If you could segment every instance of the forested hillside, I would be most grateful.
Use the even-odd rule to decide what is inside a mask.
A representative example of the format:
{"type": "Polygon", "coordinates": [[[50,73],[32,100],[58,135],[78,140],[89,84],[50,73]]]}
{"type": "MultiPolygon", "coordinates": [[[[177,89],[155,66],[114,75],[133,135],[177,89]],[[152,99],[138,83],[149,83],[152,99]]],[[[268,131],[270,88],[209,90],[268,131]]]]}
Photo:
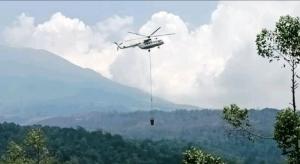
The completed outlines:
{"type": "MultiPolygon", "coordinates": [[[[148,140],[141,141],[125,140],[120,135],[113,135],[99,131],[89,132],[81,128],[74,129],[70,128],[46,127],[41,128],[45,135],[48,149],[51,155],[59,161],[58,163],[64,163],[68,162],[74,164],[92,164],[96,163],[101,164],[160,164],[172,163],[173,164],[180,163],[181,159],[181,153],[185,147],[184,145],[174,141],[163,141],[155,142],[148,140]]],[[[20,145],[26,133],[34,126],[29,127],[29,126],[24,127],[11,123],[2,123],[0,126],[0,155],[4,154],[9,141],[13,141],[20,145]]]]}
{"type": "MultiPolygon", "coordinates": [[[[46,125],[65,127],[72,127],[81,126],[90,130],[102,129],[113,134],[118,134],[130,139],[135,139],[142,140],[146,139],[157,140],[175,140],[200,146],[203,149],[209,152],[214,152],[220,155],[242,163],[257,163],[261,162],[272,163],[282,163],[284,159],[280,151],[273,140],[257,140],[253,142],[248,140],[245,138],[234,135],[228,135],[226,124],[222,118],[222,112],[219,110],[178,110],[176,111],[168,112],[158,111],[148,112],[142,111],[127,113],[104,113],[94,112],[86,114],[76,115],[69,117],[59,117],[45,120],[39,123],[46,125]],[[149,121],[150,116],[155,118],[155,126],[150,126],[149,121]]],[[[272,136],[274,122],[276,114],[279,110],[271,109],[264,109],[262,110],[250,110],[250,119],[251,123],[258,132],[266,136],[272,136]]]]}

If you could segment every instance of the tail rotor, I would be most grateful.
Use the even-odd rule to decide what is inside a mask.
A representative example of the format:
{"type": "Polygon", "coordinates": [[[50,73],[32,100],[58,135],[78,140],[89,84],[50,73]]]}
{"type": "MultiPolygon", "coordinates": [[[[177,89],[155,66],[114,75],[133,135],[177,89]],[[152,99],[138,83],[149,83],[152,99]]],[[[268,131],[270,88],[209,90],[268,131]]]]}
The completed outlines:
{"type": "Polygon", "coordinates": [[[122,43],[113,42],[117,47],[117,51],[120,49],[122,49],[122,47],[119,47],[124,43],[120,42],[122,43]]]}

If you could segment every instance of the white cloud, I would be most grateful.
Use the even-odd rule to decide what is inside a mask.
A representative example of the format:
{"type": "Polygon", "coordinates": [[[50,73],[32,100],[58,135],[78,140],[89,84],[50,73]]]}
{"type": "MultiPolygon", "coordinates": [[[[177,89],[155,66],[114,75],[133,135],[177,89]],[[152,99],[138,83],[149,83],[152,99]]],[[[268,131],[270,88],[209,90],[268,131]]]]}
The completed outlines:
{"type": "MultiPolygon", "coordinates": [[[[289,86],[289,72],[281,68],[279,63],[268,64],[265,60],[256,55],[255,42],[256,35],[263,27],[272,28],[281,15],[289,14],[299,17],[300,3],[296,2],[220,2],[211,17],[211,21],[192,30],[188,28],[188,23],[183,21],[179,16],[164,11],[156,13],[140,28],[139,33],[149,34],[159,26],[163,27],[159,33],[176,32],[176,35],[162,38],[166,44],[161,46],[160,50],[155,49],[151,50],[153,70],[153,90],[154,94],[179,103],[193,104],[208,107],[220,107],[233,102],[249,107],[263,107],[267,106],[280,107],[286,107],[290,99],[289,86]]],[[[148,52],[137,48],[119,51],[120,55],[116,55],[115,47],[110,43],[115,38],[128,38],[127,31],[131,29],[133,18],[115,16],[99,22],[95,25],[87,25],[79,19],[67,17],[60,13],[56,13],[46,22],[35,25],[34,18],[22,14],[15,23],[4,32],[7,43],[18,46],[23,46],[48,50],[60,55],[76,64],[93,69],[107,77],[118,82],[145,90],[149,90],[149,83],[148,52]]]]}
{"type": "Polygon", "coordinates": [[[126,17],[121,17],[117,15],[114,16],[109,18],[103,21],[97,23],[96,28],[97,26],[97,30],[99,30],[102,35],[102,37],[105,36],[110,36],[110,39],[117,39],[115,38],[111,38],[111,35],[113,35],[117,37],[119,40],[120,36],[124,36],[130,28],[130,26],[133,22],[133,18],[132,17],[124,16],[126,17]]]}
{"type": "Polygon", "coordinates": [[[44,49],[59,55],[76,64],[82,67],[94,69],[107,77],[111,77],[109,70],[110,64],[116,59],[115,48],[107,39],[113,37],[112,34],[123,35],[118,31],[121,29],[128,29],[132,22],[132,17],[124,17],[115,16],[101,22],[94,26],[87,25],[82,21],[76,18],[70,18],[63,15],[63,14],[59,12],[54,14],[48,21],[35,25],[34,18],[21,14],[15,23],[4,31],[6,42],[11,45],[18,46],[29,47],[39,49],[44,49]]]}

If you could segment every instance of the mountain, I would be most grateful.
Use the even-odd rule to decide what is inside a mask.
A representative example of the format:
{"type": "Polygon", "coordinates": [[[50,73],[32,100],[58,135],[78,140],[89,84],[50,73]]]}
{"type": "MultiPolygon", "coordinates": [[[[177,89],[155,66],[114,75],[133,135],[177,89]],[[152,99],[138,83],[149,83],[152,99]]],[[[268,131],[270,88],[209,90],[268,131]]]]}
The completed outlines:
{"type": "MultiPolygon", "coordinates": [[[[37,122],[37,124],[54,126],[65,127],[75,127],[79,126],[91,130],[96,130],[100,129],[113,134],[119,134],[130,138],[141,139],[151,138],[156,140],[163,139],[181,139],[190,141],[199,140],[204,132],[210,133],[221,132],[226,128],[224,120],[222,118],[222,110],[215,110],[203,109],[201,110],[186,110],[164,111],[138,111],[126,113],[110,112],[91,112],[83,114],[77,114],[72,116],[48,118],[37,122]],[[152,116],[155,120],[155,126],[150,126],[150,122],[149,120],[152,116]]],[[[259,131],[267,135],[271,135],[277,111],[279,110],[274,109],[252,110],[249,113],[251,124],[259,131]]]]}
{"type": "MultiPolygon", "coordinates": [[[[29,119],[35,120],[38,119],[59,116],[66,116],[72,114],[93,111],[113,111],[124,112],[142,110],[149,110],[149,95],[146,93],[137,89],[125,86],[112,81],[89,69],[85,69],[75,65],[60,57],[47,51],[22,48],[16,48],[0,46],[0,114],[3,120],[16,121],[23,122],[29,119]]],[[[159,98],[155,98],[155,108],[162,110],[171,110],[182,107],[177,105],[159,98]]]]}
{"type": "MultiPolygon", "coordinates": [[[[229,135],[229,130],[222,118],[222,110],[187,110],[165,111],[141,111],[125,113],[108,113],[94,112],[83,114],[79,114],[69,117],[61,117],[51,118],[38,122],[38,124],[65,127],[75,127],[80,126],[89,130],[95,130],[99,129],[114,134],[118,134],[130,139],[141,140],[145,139],[158,140],[175,140],[185,142],[190,142],[194,145],[198,145],[202,148],[210,152],[214,152],[230,159],[238,157],[241,163],[258,163],[262,162],[269,163],[283,163],[284,159],[274,140],[262,140],[258,139],[254,143],[242,137],[239,137],[235,135],[229,135]],[[149,118],[151,117],[155,118],[155,125],[150,127],[149,118]]],[[[278,110],[272,109],[252,110],[249,111],[250,121],[256,131],[265,136],[272,136],[274,121],[278,110]]]]}

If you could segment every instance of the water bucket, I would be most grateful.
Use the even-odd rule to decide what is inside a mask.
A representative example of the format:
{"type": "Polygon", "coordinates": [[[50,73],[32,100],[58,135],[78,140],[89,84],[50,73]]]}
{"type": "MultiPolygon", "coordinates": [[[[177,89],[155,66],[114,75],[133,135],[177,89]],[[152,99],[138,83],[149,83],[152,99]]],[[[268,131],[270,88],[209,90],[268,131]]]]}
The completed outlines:
{"type": "Polygon", "coordinates": [[[151,118],[150,121],[150,125],[153,126],[154,126],[154,118],[151,118]]]}

